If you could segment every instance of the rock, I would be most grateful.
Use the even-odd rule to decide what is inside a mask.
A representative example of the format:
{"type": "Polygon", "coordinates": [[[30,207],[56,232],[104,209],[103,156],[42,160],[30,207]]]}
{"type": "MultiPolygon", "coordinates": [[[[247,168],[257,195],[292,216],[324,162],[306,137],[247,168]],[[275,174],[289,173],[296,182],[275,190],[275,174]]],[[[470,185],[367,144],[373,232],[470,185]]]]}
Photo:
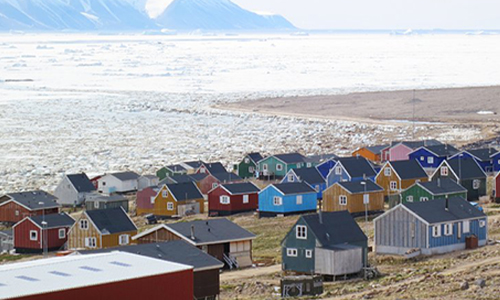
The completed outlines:
{"type": "Polygon", "coordinates": [[[460,289],[462,290],[466,290],[469,289],[469,285],[467,281],[465,281],[460,285],[460,289]]]}
{"type": "Polygon", "coordinates": [[[483,279],[477,279],[475,282],[475,284],[481,288],[485,287],[486,285],[486,281],[483,279]]]}

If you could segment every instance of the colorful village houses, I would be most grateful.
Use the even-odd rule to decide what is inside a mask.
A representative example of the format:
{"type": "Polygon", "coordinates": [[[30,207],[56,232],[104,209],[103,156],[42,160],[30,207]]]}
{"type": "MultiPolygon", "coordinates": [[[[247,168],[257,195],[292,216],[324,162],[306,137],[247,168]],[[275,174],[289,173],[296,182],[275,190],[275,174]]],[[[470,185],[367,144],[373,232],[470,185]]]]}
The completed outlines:
{"type": "Polygon", "coordinates": [[[434,181],[422,182],[417,182],[413,185],[407,189],[401,192],[401,201],[404,203],[423,202],[436,199],[460,197],[466,199],[467,199],[467,189],[458,184],[457,182],[448,178],[438,178],[434,181]]]}
{"type": "Polygon", "coordinates": [[[68,249],[96,249],[114,247],[128,245],[131,241],[131,237],[137,234],[137,228],[124,209],[120,207],[111,209],[101,210],[84,211],[80,217],[76,221],[68,233],[68,249]]]}
{"type": "Polygon", "coordinates": [[[435,170],[442,162],[460,151],[451,145],[445,144],[444,145],[424,146],[418,148],[409,154],[409,160],[417,160],[420,164],[425,170],[435,170]]]}
{"type": "Polygon", "coordinates": [[[175,165],[170,165],[163,167],[156,172],[156,176],[161,180],[162,180],[167,177],[170,177],[180,175],[184,175],[188,173],[188,170],[181,164],[173,164],[175,165]]]}
{"type": "Polygon", "coordinates": [[[325,161],[317,165],[316,167],[322,176],[326,179],[331,170],[336,164],[339,158],[337,157],[338,158],[333,158],[325,161]]]}
{"type": "Polygon", "coordinates": [[[258,210],[258,194],[261,190],[249,181],[244,183],[224,184],[219,185],[208,193],[208,202],[209,216],[225,216],[240,213],[254,211],[258,210]]]}
{"type": "MultiPolygon", "coordinates": [[[[450,160],[462,158],[471,158],[475,160],[483,170],[484,172],[489,173],[494,172],[494,161],[493,157],[497,152],[497,150],[491,147],[487,148],[475,149],[469,150],[465,150],[457,153],[448,159],[450,160]]],[[[498,164],[498,158],[497,161],[498,164]]]]}
{"type": "Polygon", "coordinates": [[[259,193],[259,217],[266,217],[285,216],[289,215],[316,212],[317,208],[317,192],[308,184],[304,182],[294,182],[290,183],[273,184],[269,185],[259,193]]]}
{"type": "Polygon", "coordinates": [[[255,177],[255,175],[257,168],[257,163],[264,158],[263,157],[260,153],[254,153],[250,153],[244,156],[242,160],[237,164],[236,163],[233,167],[233,171],[240,177],[245,179],[247,178],[251,178],[255,177]]]}
{"type": "Polygon", "coordinates": [[[129,200],[122,195],[110,195],[110,196],[99,194],[88,196],[85,202],[85,206],[86,210],[105,209],[115,208],[122,207],[127,213],[129,210],[129,200]]]}
{"type": "Polygon", "coordinates": [[[432,139],[431,140],[415,141],[396,141],[391,143],[391,146],[382,150],[382,157],[383,161],[394,161],[409,160],[409,154],[415,150],[423,146],[429,146],[442,145],[442,143],[436,140],[432,139]]]}
{"type": "Polygon", "coordinates": [[[382,162],[382,154],[383,150],[388,148],[391,146],[387,144],[383,144],[385,145],[378,145],[363,147],[359,148],[352,153],[353,158],[354,157],[359,157],[357,156],[363,157],[370,161],[374,163],[378,163],[382,162]]]}
{"type": "Polygon", "coordinates": [[[202,220],[187,222],[183,222],[172,224],[162,224],[136,235],[133,239],[139,244],[150,243],[155,243],[163,241],[178,240],[183,240],[195,246],[221,261],[225,263],[225,267],[230,268],[242,268],[252,266],[252,242],[256,236],[227,219],[223,218],[219,219],[202,220]]]}
{"type": "Polygon", "coordinates": [[[467,189],[467,199],[470,201],[474,201],[479,200],[481,196],[486,196],[487,184],[487,175],[473,158],[461,158],[442,162],[432,175],[431,180],[436,180],[439,178],[444,179],[449,178],[456,181],[459,184],[467,189]]]}
{"type": "Polygon", "coordinates": [[[63,250],[67,241],[68,232],[75,222],[75,220],[64,212],[60,214],[52,214],[40,216],[41,215],[27,217],[13,226],[14,240],[14,246],[16,253],[42,253],[44,250],[49,251],[54,251],[63,250]]]}
{"type": "Polygon", "coordinates": [[[368,240],[366,236],[350,214],[346,211],[340,211],[338,212],[328,212],[301,216],[282,241],[282,269],[285,271],[307,274],[317,274],[332,277],[359,273],[367,263],[368,240]]]}
{"type": "Polygon", "coordinates": [[[227,171],[225,167],[219,162],[215,162],[211,163],[202,163],[202,164],[196,172],[197,173],[208,174],[227,173],[227,171]]]}
{"type": "Polygon", "coordinates": [[[360,215],[366,213],[371,214],[384,211],[384,189],[369,179],[365,181],[338,182],[333,185],[323,192],[322,210],[328,212],[343,211],[347,210],[350,214],[360,215]]]}
{"type": "Polygon", "coordinates": [[[281,183],[298,182],[304,182],[308,184],[316,190],[317,194],[317,199],[322,199],[323,195],[323,192],[326,188],[326,181],[318,170],[314,167],[308,167],[310,168],[293,169],[288,172],[281,182],[281,183]]]}
{"type": "Polygon", "coordinates": [[[193,267],[193,279],[194,299],[199,300],[216,299],[220,292],[220,270],[224,265],[222,262],[190,244],[182,240],[171,240],[173,241],[145,244],[123,246],[114,248],[85,251],[81,251],[80,254],[87,255],[101,253],[107,253],[115,251],[126,252],[164,261],[187,265],[193,267]]]}
{"type": "Polygon", "coordinates": [[[138,190],[138,180],[140,176],[134,172],[121,172],[117,173],[107,174],[98,179],[98,192],[106,194],[117,193],[122,193],[133,192],[138,190]]]}
{"type": "Polygon", "coordinates": [[[154,190],[158,193],[153,197],[151,197],[149,203],[146,198],[145,201],[137,203],[137,212],[141,214],[152,214],[161,217],[175,217],[204,213],[204,198],[195,183],[191,182],[186,183],[170,184],[163,185],[163,186],[154,190]],[[148,204],[145,206],[142,204],[148,204]]]}
{"type": "Polygon", "coordinates": [[[290,169],[301,168],[306,165],[305,158],[302,154],[298,153],[289,153],[283,154],[273,155],[265,158],[258,162],[257,172],[259,178],[283,178],[287,174],[290,169]]]}
{"type": "Polygon", "coordinates": [[[69,174],[65,175],[59,184],[55,189],[54,194],[58,199],[59,203],[64,206],[80,206],[85,200],[88,195],[97,192],[95,187],[85,173],[81,173],[79,174],[69,174]]]}
{"type": "Polygon", "coordinates": [[[462,198],[438,199],[426,202],[404,203],[398,205],[374,220],[375,230],[375,253],[380,254],[387,254],[404,255],[412,252],[416,254],[431,255],[466,249],[467,244],[472,248],[485,245],[487,241],[487,216],[482,212],[462,198]]]}
{"type": "Polygon", "coordinates": [[[305,167],[309,168],[318,166],[319,165],[327,161],[331,160],[335,160],[339,158],[336,154],[330,153],[332,154],[328,154],[310,155],[305,157],[304,159],[305,163],[305,167]]]}
{"type": "Polygon", "coordinates": [[[346,158],[340,158],[335,165],[330,171],[326,179],[328,187],[333,185],[334,183],[344,181],[353,181],[374,180],[377,173],[370,162],[366,158],[362,157],[348,157],[346,158]]]}
{"type": "MultiPolygon", "coordinates": [[[[203,195],[208,195],[209,191],[215,188],[219,185],[225,183],[234,183],[243,182],[243,179],[234,173],[225,172],[223,173],[210,173],[199,181],[199,188],[203,195]]],[[[202,176],[208,173],[200,173],[202,176]]]]}
{"type": "Polygon", "coordinates": [[[37,190],[36,191],[32,191],[16,193],[9,193],[0,197],[0,222],[10,224],[14,224],[22,220],[26,217],[47,214],[55,214],[59,213],[60,205],[57,198],[45,191],[37,190]]]}
{"type": "Polygon", "coordinates": [[[399,202],[399,193],[417,182],[424,182],[428,181],[428,176],[426,172],[416,160],[404,160],[402,161],[391,161],[384,164],[377,176],[375,182],[385,190],[385,195],[386,199],[394,199],[397,195],[395,202],[399,202]]]}

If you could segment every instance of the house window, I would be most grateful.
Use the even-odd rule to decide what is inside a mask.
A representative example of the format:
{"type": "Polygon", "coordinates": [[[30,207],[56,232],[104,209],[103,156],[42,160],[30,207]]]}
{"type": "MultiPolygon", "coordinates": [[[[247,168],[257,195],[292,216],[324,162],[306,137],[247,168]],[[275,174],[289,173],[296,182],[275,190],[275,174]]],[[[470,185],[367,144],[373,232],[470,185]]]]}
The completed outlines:
{"type": "Polygon", "coordinates": [[[421,156],[420,159],[421,161],[425,161],[425,157],[423,156],[421,156]]]}
{"type": "Polygon", "coordinates": [[[245,164],[249,164],[250,163],[250,159],[249,158],[245,158],[244,162],[245,164]]]}
{"type": "Polygon", "coordinates": [[[279,164],[276,165],[276,170],[278,171],[282,171],[283,169],[283,165],[279,164]]]}
{"type": "Polygon", "coordinates": [[[441,176],[448,176],[449,172],[448,167],[442,167],[440,170],[441,176]]]}
{"type": "Polygon", "coordinates": [[[434,157],[431,156],[427,158],[428,165],[429,164],[433,164],[434,162],[434,157]]]}
{"type": "Polygon", "coordinates": [[[106,186],[106,182],[102,182],[102,186],[106,186]]]}
{"type": "Polygon", "coordinates": [[[15,216],[19,216],[20,212],[19,214],[19,210],[15,210],[15,216]]]}
{"type": "Polygon", "coordinates": [[[282,198],[278,196],[275,196],[273,199],[273,204],[276,206],[281,206],[282,204],[282,198]]]}
{"type": "Polygon", "coordinates": [[[31,230],[30,233],[30,240],[33,241],[37,241],[38,239],[38,232],[34,230],[31,230]]]}
{"type": "Polygon", "coordinates": [[[119,236],[119,244],[122,245],[128,245],[129,243],[129,235],[125,234],[119,236]]]}
{"type": "Polygon", "coordinates": [[[395,181],[391,181],[390,184],[390,190],[393,191],[397,191],[397,182],[395,181]]]}
{"type": "Polygon", "coordinates": [[[312,250],[307,249],[306,251],[305,249],[305,254],[306,258],[312,258],[312,250]]]}
{"type": "Polygon", "coordinates": [[[297,252],[298,252],[296,248],[287,248],[287,256],[290,257],[297,257],[297,252]]]}
{"type": "Polygon", "coordinates": [[[250,166],[248,169],[250,173],[254,173],[255,170],[254,167],[250,166]]]}
{"type": "Polygon", "coordinates": [[[449,236],[453,234],[453,224],[449,223],[447,224],[445,224],[444,229],[444,234],[447,236],[449,236]]]}
{"type": "Polygon", "coordinates": [[[206,170],[203,166],[200,170],[200,173],[206,173],[206,170]]]}
{"type": "Polygon", "coordinates": [[[79,225],[80,229],[84,230],[88,230],[88,220],[84,219],[85,220],[80,220],[79,225]]]}
{"type": "Polygon", "coordinates": [[[288,182],[294,182],[294,177],[291,173],[289,176],[288,174],[288,182]]]}
{"type": "Polygon", "coordinates": [[[391,168],[388,167],[384,169],[384,175],[388,177],[391,176],[391,168]]]}
{"type": "Polygon", "coordinates": [[[59,239],[64,239],[66,236],[66,230],[64,228],[60,228],[62,229],[59,229],[58,233],[59,239]]]}
{"type": "Polygon", "coordinates": [[[167,210],[172,211],[174,210],[174,206],[173,202],[168,202],[167,205],[167,210]]]}
{"type": "Polygon", "coordinates": [[[230,204],[230,197],[225,195],[221,196],[220,197],[220,203],[226,205],[230,204]]]}
{"type": "Polygon", "coordinates": [[[340,195],[339,198],[339,204],[342,205],[347,205],[347,196],[343,195],[340,195]]]}
{"type": "Polygon", "coordinates": [[[303,197],[302,195],[298,195],[296,198],[296,204],[298,205],[302,205],[303,201],[303,197]]]}
{"type": "Polygon", "coordinates": [[[165,190],[162,191],[162,196],[163,198],[167,198],[168,192],[165,190]]]}
{"type": "Polygon", "coordinates": [[[486,221],[484,220],[480,220],[479,223],[479,227],[483,228],[484,227],[486,226],[486,221]]]}
{"type": "Polygon", "coordinates": [[[212,185],[212,189],[213,189],[217,188],[218,184],[219,183],[213,183],[212,185]]]}
{"type": "Polygon", "coordinates": [[[335,169],[335,174],[337,175],[341,175],[342,173],[342,168],[339,166],[338,165],[335,169]]]}
{"type": "Polygon", "coordinates": [[[320,186],[318,185],[315,186],[315,191],[318,192],[320,191],[320,186]]]}
{"type": "Polygon", "coordinates": [[[470,222],[468,220],[464,220],[466,221],[463,221],[463,233],[469,233],[470,231],[470,222]]]}
{"type": "Polygon", "coordinates": [[[307,164],[308,169],[309,168],[313,166],[312,165],[309,161],[307,164]]]}
{"type": "Polygon", "coordinates": [[[97,246],[97,239],[94,237],[90,237],[92,238],[85,238],[85,246],[89,248],[96,248],[97,246]]]}
{"type": "Polygon", "coordinates": [[[94,208],[99,209],[99,202],[98,201],[94,201],[94,208]]]}
{"type": "Polygon", "coordinates": [[[155,203],[155,197],[151,197],[150,199],[150,203],[153,204],[155,203]]]}
{"type": "Polygon", "coordinates": [[[411,195],[409,196],[407,196],[406,199],[407,202],[412,203],[413,201],[413,196],[411,195]]]}
{"type": "Polygon", "coordinates": [[[243,195],[243,203],[245,204],[249,203],[249,195],[243,195]]]}
{"type": "Polygon", "coordinates": [[[302,225],[297,225],[296,228],[296,238],[299,239],[307,239],[307,227],[302,225]]]}
{"type": "Polygon", "coordinates": [[[363,203],[364,205],[368,205],[370,201],[370,195],[368,194],[364,194],[363,197],[363,203]]]}
{"type": "Polygon", "coordinates": [[[267,164],[263,164],[263,171],[268,171],[268,165],[267,164]]]}
{"type": "Polygon", "coordinates": [[[203,245],[201,250],[203,251],[201,252],[208,253],[208,246],[207,245],[203,245]]]}
{"type": "Polygon", "coordinates": [[[432,233],[433,237],[440,237],[441,235],[441,229],[440,225],[436,225],[432,227],[432,233]]]}
{"type": "Polygon", "coordinates": [[[480,180],[473,180],[473,189],[477,190],[478,189],[479,189],[481,184],[480,180]]]}
{"type": "Polygon", "coordinates": [[[427,197],[421,197],[420,200],[420,202],[425,202],[429,201],[429,198],[427,197]]]}

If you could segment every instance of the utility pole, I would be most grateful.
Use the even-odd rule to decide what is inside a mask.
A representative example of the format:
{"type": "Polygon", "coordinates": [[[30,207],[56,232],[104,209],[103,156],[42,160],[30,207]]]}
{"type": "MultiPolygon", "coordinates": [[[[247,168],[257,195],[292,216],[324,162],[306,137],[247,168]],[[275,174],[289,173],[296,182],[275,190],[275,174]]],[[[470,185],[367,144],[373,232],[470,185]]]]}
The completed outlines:
{"type": "Polygon", "coordinates": [[[45,206],[44,208],[45,203],[42,201],[41,200],[38,204],[42,206],[42,233],[41,235],[42,243],[43,257],[46,258],[48,253],[47,248],[47,240],[46,233],[47,223],[45,220],[45,206]]]}

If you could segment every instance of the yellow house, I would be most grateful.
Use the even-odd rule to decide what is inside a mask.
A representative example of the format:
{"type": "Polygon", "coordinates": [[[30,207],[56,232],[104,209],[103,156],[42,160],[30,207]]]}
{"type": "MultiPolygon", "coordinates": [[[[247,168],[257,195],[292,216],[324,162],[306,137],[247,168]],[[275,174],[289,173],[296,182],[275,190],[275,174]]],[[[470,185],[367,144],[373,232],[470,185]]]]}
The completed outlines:
{"type": "Polygon", "coordinates": [[[369,179],[365,181],[338,182],[331,186],[323,192],[323,211],[332,212],[347,210],[349,213],[354,214],[365,212],[379,212],[384,210],[384,189],[369,179]]]}
{"type": "Polygon", "coordinates": [[[384,188],[386,197],[397,194],[411,186],[417,182],[428,182],[428,175],[419,163],[415,160],[406,160],[404,161],[398,161],[386,162],[381,169],[375,179],[376,183],[383,188],[384,188]]]}
{"type": "Polygon", "coordinates": [[[204,199],[201,192],[195,183],[191,182],[186,183],[168,184],[163,185],[159,190],[158,193],[154,199],[154,210],[153,214],[159,216],[165,216],[169,217],[176,216],[184,216],[187,214],[197,214],[204,213],[204,199]]]}

